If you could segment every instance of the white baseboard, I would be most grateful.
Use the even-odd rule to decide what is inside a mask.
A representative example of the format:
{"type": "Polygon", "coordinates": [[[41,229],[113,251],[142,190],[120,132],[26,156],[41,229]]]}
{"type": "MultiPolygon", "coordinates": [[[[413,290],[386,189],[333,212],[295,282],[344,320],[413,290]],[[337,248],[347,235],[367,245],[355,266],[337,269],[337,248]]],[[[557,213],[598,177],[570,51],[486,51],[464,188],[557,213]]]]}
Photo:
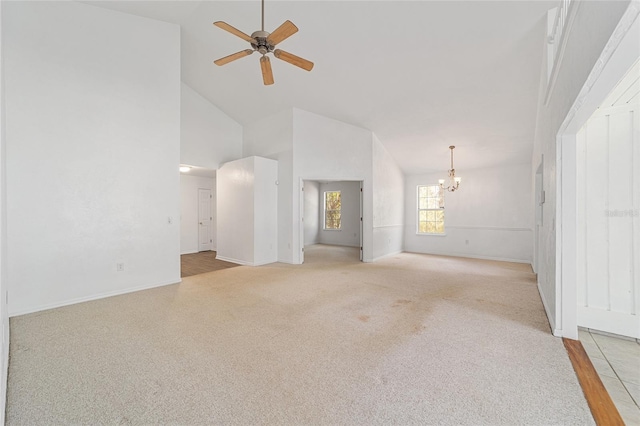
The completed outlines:
{"type": "Polygon", "coordinates": [[[275,263],[279,262],[277,261],[279,260],[275,260],[271,261],[262,261],[253,263],[251,266],[260,266],[267,265],[275,263]]]}
{"type": "MultiPolygon", "coordinates": [[[[360,246],[359,244],[347,243],[344,244],[332,242],[327,242],[319,241],[315,244],[330,246],[343,247],[348,247],[359,248],[360,246]]],[[[307,244],[305,244],[305,247],[310,246],[307,244]]],[[[336,231],[332,231],[330,232],[334,232],[336,231]]]]}
{"type": "Polygon", "coordinates": [[[197,249],[196,251],[189,251],[181,252],[180,255],[193,254],[198,253],[197,249]]]}
{"type": "Polygon", "coordinates": [[[216,257],[217,260],[225,261],[227,262],[234,263],[245,266],[254,266],[253,263],[241,260],[218,255],[216,257]]]}
{"type": "Polygon", "coordinates": [[[44,305],[23,309],[16,311],[11,311],[9,308],[9,317],[14,317],[61,307],[105,298],[125,294],[141,291],[173,284],[177,284],[181,282],[181,278],[177,278],[169,281],[145,285],[124,289],[92,295],[44,305]]]}
{"type": "Polygon", "coordinates": [[[477,255],[460,253],[442,252],[414,252],[405,250],[404,252],[410,253],[435,255],[466,258],[480,259],[485,260],[500,261],[516,263],[522,263],[531,265],[531,260],[520,259],[510,258],[496,257],[477,255]]]}
{"type": "Polygon", "coordinates": [[[218,255],[216,255],[216,259],[219,260],[238,264],[244,266],[260,266],[269,264],[279,262],[279,260],[260,262],[255,263],[227,257],[218,255]]]}
{"type": "Polygon", "coordinates": [[[562,329],[556,328],[555,322],[552,315],[547,302],[545,298],[539,282],[537,284],[538,291],[549,323],[553,335],[557,337],[562,337],[562,329]]]}

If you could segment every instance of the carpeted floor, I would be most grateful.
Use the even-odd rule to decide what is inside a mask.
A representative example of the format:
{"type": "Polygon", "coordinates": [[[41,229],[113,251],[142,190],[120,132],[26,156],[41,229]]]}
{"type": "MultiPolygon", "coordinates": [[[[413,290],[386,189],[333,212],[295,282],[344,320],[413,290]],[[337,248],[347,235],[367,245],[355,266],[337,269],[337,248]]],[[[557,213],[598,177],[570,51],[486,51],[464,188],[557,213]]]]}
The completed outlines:
{"type": "Polygon", "coordinates": [[[560,338],[552,338],[529,265],[403,253],[369,264],[357,262],[357,249],[316,246],[307,249],[305,265],[273,264],[261,267],[237,267],[186,278],[179,284],[12,318],[7,413],[8,425],[71,424],[235,424],[244,425],[267,424],[348,424],[585,425],[594,423],[560,338]]]}

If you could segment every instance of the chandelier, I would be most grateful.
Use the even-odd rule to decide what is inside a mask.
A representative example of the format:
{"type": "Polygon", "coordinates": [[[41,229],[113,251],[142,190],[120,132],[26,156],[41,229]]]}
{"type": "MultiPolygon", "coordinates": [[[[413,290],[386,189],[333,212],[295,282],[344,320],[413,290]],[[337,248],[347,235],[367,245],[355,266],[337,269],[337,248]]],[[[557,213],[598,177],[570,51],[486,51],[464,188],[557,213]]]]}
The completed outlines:
{"type": "Polygon", "coordinates": [[[455,176],[455,170],[453,164],[453,151],[456,146],[450,146],[449,148],[451,151],[451,168],[448,172],[448,184],[449,185],[445,186],[445,179],[440,179],[439,184],[440,188],[445,189],[448,191],[452,192],[456,191],[459,187],[462,178],[455,176]]]}

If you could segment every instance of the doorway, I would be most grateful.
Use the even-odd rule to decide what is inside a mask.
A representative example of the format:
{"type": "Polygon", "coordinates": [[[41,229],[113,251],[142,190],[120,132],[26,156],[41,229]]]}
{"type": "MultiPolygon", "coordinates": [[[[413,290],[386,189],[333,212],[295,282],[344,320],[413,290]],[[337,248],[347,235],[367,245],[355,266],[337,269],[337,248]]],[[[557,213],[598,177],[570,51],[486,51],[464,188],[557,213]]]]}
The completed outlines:
{"type": "Polygon", "coordinates": [[[180,173],[180,195],[181,199],[180,222],[180,254],[187,254],[216,249],[216,171],[199,167],[189,166],[189,170],[180,173]]]}
{"type": "Polygon", "coordinates": [[[301,197],[301,227],[300,231],[302,252],[301,263],[305,262],[306,253],[321,252],[317,250],[309,252],[308,248],[315,245],[322,245],[324,254],[334,246],[336,254],[345,257],[353,257],[357,261],[363,261],[363,223],[362,216],[363,212],[362,181],[355,181],[320,179],[302,180],[301,197]]]}
{"type": "Polygon", "coordinates": [[[187,166],[180,174],[180,192],[181,196],[180,235],[181,277],[187,276],[215,270],[228,265],[221,265],[216,258],[216,244],[217,240],[216,223],[216,170],[193,166],[187,166]]]}

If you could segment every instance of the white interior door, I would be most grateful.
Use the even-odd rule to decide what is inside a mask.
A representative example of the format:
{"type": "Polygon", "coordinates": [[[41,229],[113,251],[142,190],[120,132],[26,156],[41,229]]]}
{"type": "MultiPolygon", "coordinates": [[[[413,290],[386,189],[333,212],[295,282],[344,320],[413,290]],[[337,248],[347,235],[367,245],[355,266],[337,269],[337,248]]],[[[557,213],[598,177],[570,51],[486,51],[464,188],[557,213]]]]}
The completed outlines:
{"type": "Polygon", "coordinates": [[[198,206],[198,251],[207,251],[212,250],[212,225],[211,202],[212,195],[210,189],[199,189],[198,206]]]}
{"type": "Polygon", "coordinates": [[[586,327],[640,339],[640,189],[640,133],[639,102],[617,102],[612,106],[600,108],[577,135],[576,155],[577,159],[577,203],[576,210],[577,248],[576,259],[577,263],[578,325],[586,327]]]}

